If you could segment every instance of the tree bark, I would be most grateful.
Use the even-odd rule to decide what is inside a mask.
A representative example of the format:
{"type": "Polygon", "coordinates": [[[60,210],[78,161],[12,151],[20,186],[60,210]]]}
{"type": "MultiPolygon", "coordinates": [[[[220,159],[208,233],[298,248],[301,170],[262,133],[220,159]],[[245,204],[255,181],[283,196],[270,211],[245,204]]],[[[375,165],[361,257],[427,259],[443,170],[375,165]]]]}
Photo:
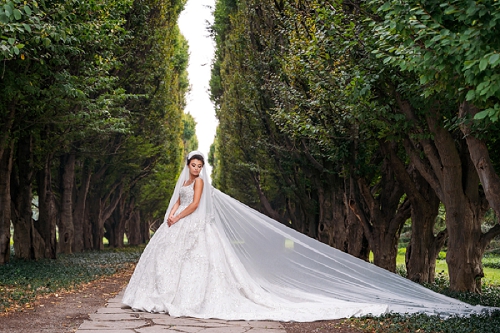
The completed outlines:
{"type": "Polygon", "coordinates": [[[407,278],[418,283],[433,283],[435,278],[436,259],[447,238],[447,233],[446,229],[435,236],[432,227],[435,221],[437,209],[435,211],[431,205],[427,206],[420,206],[412,205],[411,212],[412,223],[411,230],[412,235],[406,253],[405,260],[407,271],[407,278]]]}
{"type": "Polygon", "coordinates": [[[140,244],[145,244],[149,242],[150,238],[150,226],[151,224],[149,220],[143,219],[142,220],[140,212],[141,211],[137,210],[134,213],[133,218],[138,221],[139,224],[141,229],[140,236],[141,234],[140,244]]]}
{"type": "Polygon", "coordinates": [[[442,232],[436,236],[434,234],[434,226],[440,203],[439,199],[431,187],[412,165],[406,167],[396,153],[396,145],[381,141],[380,145],[385,157],[389,161],[397,179],[403,188],[411,205],[411,235],[410,242],[407,248],[406,255],[407,278],[413,281],[421,283],[423,282],[430,283],[434,282],[436,259],[447,237],[447,232],[442,232]]]}
{"type": "Polygon", "coordinates": [[[255,173],[252,173],[252,178],[256,189],[259,196],[259,199],[261,204],[264,209],[264,213],[268,216],[279,222],[284,223],[282,216],[277,212],[273,209],[270,203],[262,189],[260,182],[259,175],[255,173]]]}
{"type": "Polygon", "coordinates": [[[331,179],[325,184],[318,184],[318,200],[319,214],[318,239],[323,242],[342,251],[364,260],[368,260],[369,252],[368,244],[362,228],[350,210],[345,200],[346,195],[340,179],[331,179]]]}
{"type": "Polygon", "coordinates": [[[116,248],[120,248],[124,246],[124,241],[125,227],[130,219],[133,215],[132,211],[136,201],[132,198],[122,196],[119,203],[113,212],[110,219],[106,220],[105,225],[106,232],[105,233],[105,237],[108,239],[110,247],[116,248]]]}
{"type": "Polygon", "coordinates": [[[98,194],[94,194],[90,196],[88,208],[89,208],[89,217],[91,228],[91,236],[92,250],[103,250],[104,246],[103,244],[104,230],[104,221],[101,220],[101,212],[100,214],[101,207],[100,198],[98,194]]]}
{"type": "Polygon", "coordinates": [[[11,180],[12,202],[12,223],[14,227],[14,249],[16,257],[24,259],[36,259],[42,257],[43,249],[35,248],[35,243],[40,245],[40,241],[36,242],[36,238],[41,236],[34,230],[34,223],[32,215],[32,204],[33,192],[32,188],[33,164],[32,137],[29,135],[19,139],[17,146],[17,157],[15,161],[16,168],[13,170],[11,180]]]}
{"type": "Polygon", "coordinates": [[[104,248],[103,240],[104,234],[104,222],[111,217],[112,214],[119,202],[123,193],[123,184],[118,180],[111,188],[103,198],[99,193],[94,193],[92,197],[90,207],[92,213],[88,216],[91,218],[92,230],[92,234],[93,250],[103,250],[104,248]]]}
{"type": "Polygon", "coordinates": [[[74,237],[73,208],[73,189],[75,174],[75,162],[76,158],[74,153],[72,153],[61,156],[60,168],[61,192],[60,206],[59,233],[59,240],[58,244],[59,252],[64,253],[70,253],[72,252],[74,237]]]}
{"type": "MultiPolygon", "coordinates": [[[[128,242],[128,244],[132,246],[136,246],[142,243],[145,243],[143,235],[144,230],[142,230],[141,220],[140,219],[138,213],[133,213],[131,217],[127,222],[126,227],[126,231],[128,242]]],[[[149,232],[149,227],[148,229],[148,234],[149,232]]]]}
{"type": "Polygon", "coordinates": [[[8,147],[4,149],[3,153],[0,158],[0,265],[8,263],[10,259],[10,244],[11,206],[11,199],[10,184],[13,160],[13,155],[14,145],[13,141],[8,147]]]}
{"type": "Polygon", "coordinates": [[[404,192],[394,177],[393,172],[385,159],[383,162],[382,173],[380,181],[377,185],[377,191],[373,190],[364,178],[357,178],[355,182],[358,187],[349,203],[350,208],[357,217],[363,228],[368,240],[369,246],[374,256],[374,264],[390,271],[395,272],[398,243],[402,227],[407,219],[410,217],[410,205],[408,199],[401,203],[399,203],[404,192]],[[374,195],[375,191],[379,193],[376,197],[374,195]]]}
{"type": "MultiPolygon", "coordinates": [[[[91,174],[90,168],[82,160],[81,166],[81,170],[79,186],[73,185],[73,189],[75,193],[75,203],[73,211],[74,241],[72,245],[72,252],[81,252],[85,249],[90,249],[93,247],[89,243],[90,228],[88,227],[90,223],[87,217],[86,212],[87,198],[90,186],[91,174]],[[86,238],[88,242],[84,242],[86,238]]],[[[74,180],[76,183],[76,176],[74,180]]]]}
{"type": "MultiPolygon", "coordinates": [[[[495,172],[486,143],[484,141],[477,138],[472,134],[470,126],[467,122],[463,122],[461,128],[466,140],[471,159],[479,176],[482,187],[485,193],[486,198],[490,206],[495,212],[497,216],[500,216],[500,176],[495,172]]],[[[464,101],[460,106],[460,110],[459,114],[463,119],[467,116],[474,117],[479,111],[476,107],[464,101]]],[[[489,236],[492,238],[499,234],[500,230],[494,234],[489,236]]]]}
{"type": "Polygon", "coordinates": [[[51,173],[52,155],[50,154],[45,157],[44,165],[42,169],[37,172],[37,185],[39,200],[39,218],[35,225],[35,227],[41,236],[45,246],[42,257],[56,259],[57,255],[56,223],[57,215],[54,194],[52,188],[52,178],[51,173]]]}
{"type": "MultiPolygon", "coordinates": [[[[449,268],[450,284],[450,290],[459,291],[480,292],[481,279],[484,275],[481,261],[485,247],[484,236],[481,231],[481,222],[487,208],[487,202],[484,196],[479,191],[479,176],[473,164],[468,150],[464,140],[454,138],[439,122],[440,117],[438,109],[428,113],[424,120],[428,129],[433,135],[433,140],[427,139],[406,140],[405,147],[412,162],[421,174],[432,187],[446,209],[446,222],[448,234],[448,248],[446,260],[449,268]],[[425,158],[420,158],[423,151],[425,158]]],[[[401,99],[397,96],[397,100],[401,110],[408,120],[418,124],[418,119],[409,102],[401,99]]]]}
{"type": "Polygon", "coordinates": [[[16,101],[11,101],[8,106],[8,114],[4,119],[0,119],[0,124],[2,124],[0,135],[0,159],[2,161],[5,150],[13,149],[9,146],[10,135],[11,129],[15,119],[16,109],[16,101]]]}

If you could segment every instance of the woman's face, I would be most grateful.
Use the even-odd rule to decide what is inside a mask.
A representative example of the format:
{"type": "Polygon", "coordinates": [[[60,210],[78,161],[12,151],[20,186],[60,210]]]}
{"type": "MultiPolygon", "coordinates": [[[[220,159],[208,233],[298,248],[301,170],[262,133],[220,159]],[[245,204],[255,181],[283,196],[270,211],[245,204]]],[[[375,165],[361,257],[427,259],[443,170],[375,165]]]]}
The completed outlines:
{"type": "Polygon", "coordinates": [[[195,176],[199,176],[200,173],[203,167],[203,162],[197,159],[192,159],[189,163],[188,165],[189,169],[191,175],[195,176]]]}

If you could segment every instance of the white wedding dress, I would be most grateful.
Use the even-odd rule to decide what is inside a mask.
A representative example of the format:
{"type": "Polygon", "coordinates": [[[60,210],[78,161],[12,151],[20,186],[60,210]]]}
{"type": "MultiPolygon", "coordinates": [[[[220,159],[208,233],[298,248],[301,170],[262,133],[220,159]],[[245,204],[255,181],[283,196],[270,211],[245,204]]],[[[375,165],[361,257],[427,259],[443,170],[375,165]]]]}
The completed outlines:
{"type": "MultiPolygon", "coordinates": [[[[271,219],[213,188],[207,182],[203,194],[211,196],[213,213],[207,215],[191,214],[169,227],[165,222],[158,229],[145,249],[124,294],[123,303],[135,310],[166,313],[172,316],[183,316],[237,320],[312,321],[368,315],[380,315],[387,312],[439,314],[444,317],[489,311],[487,307],[473,306],[433,292],[415,283],[307,237],[271,219]]],[[[180,206],[176,214],[186,208],[193,200],[193,184],[179,187],[180,206]]]]}

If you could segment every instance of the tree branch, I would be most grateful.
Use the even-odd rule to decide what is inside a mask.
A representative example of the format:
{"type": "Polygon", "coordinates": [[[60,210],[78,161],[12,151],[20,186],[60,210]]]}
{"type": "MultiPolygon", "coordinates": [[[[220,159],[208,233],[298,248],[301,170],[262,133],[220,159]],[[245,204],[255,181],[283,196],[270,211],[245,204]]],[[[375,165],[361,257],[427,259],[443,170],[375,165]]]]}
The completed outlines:
{"type": "Polygon", "coordinates": [[[444,201],[444,194],[440,183],[432,169],[423,162],[420,157],[417,153],[413,148],[413,143],[409,139],[405,139],[404,142],[405,149],[410,158],[411,161],[415,166],[424,179],[428,182],[435,192],[441,201],[444,201]]]}
{"type": "MultiPolygon", "coordinates": [[[[437,179],[441,182],[443,176],[442,173],[442,167],[440,159],[435,147],[430,140],[422,138],[418,140],[418,141],[422,147],[425,154],[432,168],[437,179]]],[[[406,116],[407,120],[415,124],[418,123],[418,119],[413,110],[410,103],[407,101],[402,99],[399,93],[396,93],[395,96],[397,102],[403,114],[406,116]]],[[[422,136],[424,135],[423,131],[415,126],[416,131],[422,136]]]]}
{"type": "MultiPolygon", "coordinates": [[[[486,143],[482,140],[478,139],[472,135],[470,125],[464,122],[461,126],[461,130],[465,136],[470,156],[473,163],[478,174],[488,202],[490,206],[495,212],[497,216],[500,216],[500,178],[494,169],[486,143]]],[[[459,114],[462,117],[469,115],[473,117],[479,110],[474,106],[464,101],[460,106],[459,114]]]]}
{"type": "Polygon", "coordinates": [[[307,158],[318,171],[322,172],[324,171],[324,167],[310,154],[309,149],[308,149],[306,144],[304,141],[304,139],[302,139],[301,142],[303,146],[304,150],[304,152],[307,158]]]}
{"type": "Polygon", "coordinates": [[[391,146],[389,142],[380,140],[379,142],[381,150],[387,159],[388,158],[392,168],[398,181],[404,189],[410,201],[417,203],[421,203],[425,201],[425,199],[420,193],[417,188],[415,182],[411,178],[405,166],[401,160],[396,154],[394,150],[391,146]]]}

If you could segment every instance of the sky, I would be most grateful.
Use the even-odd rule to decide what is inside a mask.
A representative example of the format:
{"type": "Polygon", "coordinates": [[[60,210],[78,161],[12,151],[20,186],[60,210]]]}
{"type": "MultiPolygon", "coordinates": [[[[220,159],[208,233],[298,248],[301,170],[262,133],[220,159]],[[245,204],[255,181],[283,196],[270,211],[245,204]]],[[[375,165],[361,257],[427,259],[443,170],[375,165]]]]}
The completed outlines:
{"type": "MultiPolygon", "coordinates": [[[[187,103],[185,111],[193,116],[197,124],[196,129],[196,133],[199,143],[198,149],[203,153],[207,159],[210,146],[213,142],[215,135],[217,124],[214,107],[209,98],[209,83],[211,72],[211,67],[215,46],[213,39],[209,36],[208,25],[214,22],[212,13],[215,6],[215,0],[188,0],[179,18],[178,22],[181,32],[187,40],[189,45],[189,54],[188,74],[190,85],[190,91],[185,98],[187,103]]],[[[209,175],[211,171],[211,166],[206,163],[207,171],[209,175]]]]}

